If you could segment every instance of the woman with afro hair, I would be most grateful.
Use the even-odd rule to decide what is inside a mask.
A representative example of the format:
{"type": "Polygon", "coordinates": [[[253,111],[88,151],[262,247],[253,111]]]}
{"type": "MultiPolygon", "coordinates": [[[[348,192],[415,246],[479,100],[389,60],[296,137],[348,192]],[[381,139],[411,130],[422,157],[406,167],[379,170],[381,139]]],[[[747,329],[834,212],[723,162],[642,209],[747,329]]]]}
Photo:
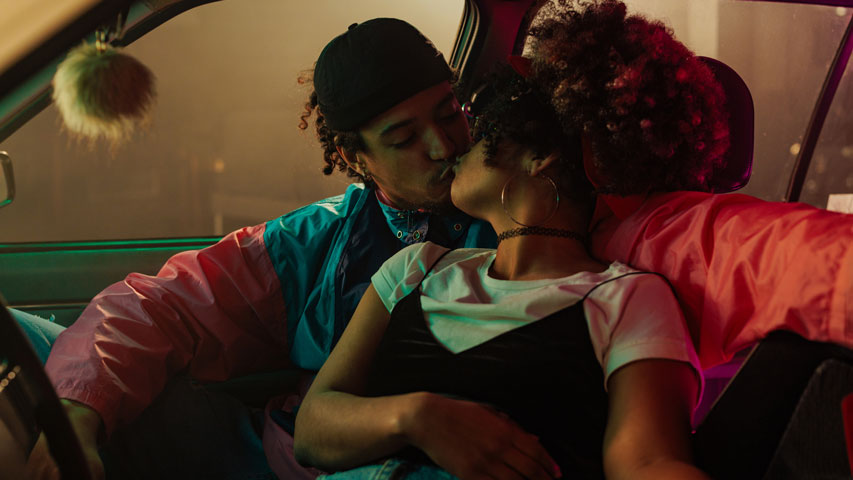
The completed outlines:
{"type": "Polygon", "coordinates": [[[626,15],[621,2],[607,1],[573,9],[560,5],[532,31],[536,39],[529,58],[517,58],[493,76],[489,93],[483,92],[474,129],[476,144],[452,166],[451,200],[462,212],[489,222],[498,234],[498,249],[448,249],[430,242],[407,246],[379,269],[347,328],[311,386],[296,418],[295,451],[298,461],[337,473],[328,478],[563,478],[702,479],[710,478],[691,464],[691,414],[701,393],[702,375],[679,305],[666,278],[619,263],[603,264],[591,256],[586,234],[598,191],[630,195],[650,189],[701,188],[725,149],[726,133],[719,88],[701,63],[657,24],[626,15]],[[611,35],[620,28],[629,32],[621,49],[601,45],[595,35],[611,35]],[[597,187],[587,179],[584,163],[591,158],[609,180],[597,187]],[[687,75],[691,81],[649,85],[645,80],[661,75],[687,75]],[[631,148],[634,158],[625,158],[618,148],[631,148]],[[679,175],[660,176],[675,167],[679,175]],[[650,34],[651,44],[637,41],[650,34]]]}
{"type": "Polygon", "coordinates": [[[593,176],[597,193],[624,196],[660,191],[691,190],[708,191],[713,172],[721,166],[729,144],[729,133],[722,89],[707,66],[673,36],[662,23],[650,21],[640,16],[627,16],[625,4],[618,2],[603,2],[593,7],[578,10],[567,7],[567,2],[547,4],[540,12],[541,21],[531,29],[529,36],[535,54],[524,68],[524,74],[533,76],[558,118],[557,122],[568,135],[582,134],[589,142],[591,149],[586,159],[587,174],[593,176]]]}
{"type": "Polygon", "coordinates": [[[775,330],[790,330],[808,339],[853,347],[853,302],[849,301],[853,287],[853,216],[797,203],[769,202],[742,194],[712,194],[716,174],[725,166],[729,137],[725,99],[708,68],[670,34],[662,24],[626,14],[624,3],[607,1],[586,9],[554,8],[544,14],[563,21],[545,21],[531,32],[538,52],[532,63],[532,72],[547,83],[552,104],[567,132],[581,132],[585,143],[584,170],[598,194],[589,230],[591,252],[595,258],[621,261],[636,268],[660,272],[671,281],[678,296],[703,369],[719,365],[775,330]]]}

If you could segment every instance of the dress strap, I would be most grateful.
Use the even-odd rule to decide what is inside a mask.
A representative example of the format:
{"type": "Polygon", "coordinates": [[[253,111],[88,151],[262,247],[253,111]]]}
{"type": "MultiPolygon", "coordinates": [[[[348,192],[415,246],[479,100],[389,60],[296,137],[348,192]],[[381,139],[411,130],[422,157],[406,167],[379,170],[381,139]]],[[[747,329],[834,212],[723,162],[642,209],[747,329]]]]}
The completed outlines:
{"type": "Polygon", "coordinates": [[[448,248],[445,252],[440,255],[430,266],[425,272],[423,277],[419,283],[415,290],[420,290],[422,284],[426,278],[432,270],[449,252],[453,250],[448,248]]]}
{"type": "Polygon", "coordinates": [[[584,296],[581,300],[581,303],[587,299],[594,290],[603,285],[622,278],[635,275],[648,274],[655,275],[663,279],[667,284],[670,288],[677,300],[678,298],[677,293],[673,285],[667,277],[662,274],[658,272],[650,271],[634,271],[636,272],[631,272],[609,279],[597,284],[590,289],[584,296]]]}

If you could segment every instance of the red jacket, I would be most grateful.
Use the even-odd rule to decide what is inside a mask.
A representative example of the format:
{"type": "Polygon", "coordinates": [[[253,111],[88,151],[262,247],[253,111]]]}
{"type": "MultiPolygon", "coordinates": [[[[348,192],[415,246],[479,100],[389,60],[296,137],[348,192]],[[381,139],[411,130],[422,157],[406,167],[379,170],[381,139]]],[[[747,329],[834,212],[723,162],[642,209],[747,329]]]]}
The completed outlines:
{"type": "MultiPolygon", "coordinates": [[[[741,194],[716,195],[696,192],[674,192],[650,196],[632,212],[631,206],[619,216],[608,212],[594,221],[592,236],[593,253],[599,258],[622,261],[640,269],[658,271],[670,279],[679,298],[703,366],[708,367],[727,361],[733,354],[776,329],[791,330],[809,339],[834,342],[853,348],[853,215],[835,213],[798,203],[767,202],[741,194]]],[[[624,202],[613,206],[616,211],[625,209],[624,202]]]]}

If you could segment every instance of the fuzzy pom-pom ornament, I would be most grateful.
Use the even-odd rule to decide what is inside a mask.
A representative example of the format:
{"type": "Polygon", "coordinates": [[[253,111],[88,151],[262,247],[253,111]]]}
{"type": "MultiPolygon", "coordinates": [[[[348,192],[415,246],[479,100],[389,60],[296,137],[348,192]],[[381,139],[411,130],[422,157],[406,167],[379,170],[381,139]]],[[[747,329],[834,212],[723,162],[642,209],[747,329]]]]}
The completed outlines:
{"type": "Polygon", "coordinates": [[[86,43],[72,50],[59,66],[53,79],[53,99],[58,108],[66,128],[74,135],[93,142],[103,137],[114,147],[126,140],[138,127],[147,123],[155,95],[155,78],[151,71],[136,59],[109,46],[101,39],[94,45],[86,43]]]}

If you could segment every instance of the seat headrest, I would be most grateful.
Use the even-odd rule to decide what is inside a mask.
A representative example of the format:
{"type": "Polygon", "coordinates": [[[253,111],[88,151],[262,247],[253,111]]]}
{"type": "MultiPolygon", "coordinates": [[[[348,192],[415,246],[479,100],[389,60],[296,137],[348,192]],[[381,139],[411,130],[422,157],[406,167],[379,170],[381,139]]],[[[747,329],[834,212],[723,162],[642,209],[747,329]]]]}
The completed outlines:
{"type": "Polygon", "coordinates": [[[731,67],[720,61],[712,58],[698,57],[708,66],[722,86],[726,99],[726,105],[729,115],[730,146],[724,167],[715,172],[711,180],[711,191],[715,193],[725,193],[737,190],[745,186],[751,176],[754,142],[754,105],[749,89],[743,80],[731,67]]]}

